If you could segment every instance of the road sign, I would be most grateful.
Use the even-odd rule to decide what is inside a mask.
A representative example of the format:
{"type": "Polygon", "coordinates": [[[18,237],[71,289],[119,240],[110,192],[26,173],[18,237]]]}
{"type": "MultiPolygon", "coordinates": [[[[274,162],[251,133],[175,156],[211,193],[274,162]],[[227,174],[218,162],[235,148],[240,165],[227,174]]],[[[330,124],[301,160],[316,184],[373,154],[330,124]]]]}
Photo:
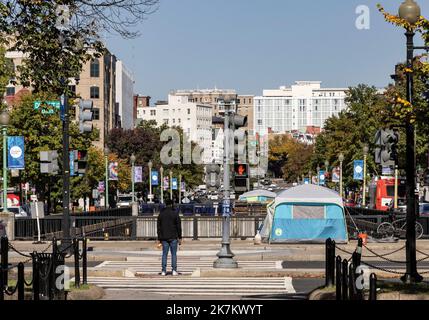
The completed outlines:
{"type": "Polygon", "coordinates": [[[33,104],[33,106],[34,110],[38,110],[41,109],[42,114],[51,115],[55,113],[57,111],[61,109],[61,105],[60,101],[35,101],[33,104]]]}
{"type": "Polygon", "coordinates": [[[231,215],[231,210],[230,201],[227,199],[222,202],[222,215],[225,217],[230,217],[231,215]]]}

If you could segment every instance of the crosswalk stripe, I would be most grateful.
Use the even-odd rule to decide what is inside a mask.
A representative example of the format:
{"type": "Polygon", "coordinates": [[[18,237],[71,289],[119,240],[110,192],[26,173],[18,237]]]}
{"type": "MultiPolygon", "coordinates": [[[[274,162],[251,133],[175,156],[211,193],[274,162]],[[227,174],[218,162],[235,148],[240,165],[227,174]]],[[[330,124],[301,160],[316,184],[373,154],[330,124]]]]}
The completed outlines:
{"type": "Polygon", "coordinates": [[[233,295],[237,296],[258,295],[296,293],[293,287],[291,277],[265,278],[189,278],[184,277],[170,278],[161,277],[153,278],[135,278],[131,279],[127,278],[109,277],[89,277],[88,282],[99,286],[107,290],[134,291],[143,291],[162,294],[173,295],[233,295]]]}

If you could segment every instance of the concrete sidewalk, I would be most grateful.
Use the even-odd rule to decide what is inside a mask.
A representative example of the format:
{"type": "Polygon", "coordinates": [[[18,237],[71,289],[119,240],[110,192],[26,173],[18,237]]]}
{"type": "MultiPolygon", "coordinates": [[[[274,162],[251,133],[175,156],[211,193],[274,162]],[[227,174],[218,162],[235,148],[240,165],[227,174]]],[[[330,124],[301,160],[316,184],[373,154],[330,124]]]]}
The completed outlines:
{"type": "MultiPolygon", "coordinates": [[[[255,245],[252,240],[232,240],[231,244],[231,248],[237,260],[276,260],[299,261],[325,261],[325,244],[267,244],[255,245]]],[[[88,256],[88,261],[103,261],[107,260],[116,261],[124,261],[128,257],[159,256],[161,252],[156,246],[155,241],[89,241],[88,246],[89,247],[88,256]]],[[[215,256],[220,248],[220,239],[209,239],[196,241],[188,240],[184,241],[178,253],[179,256],[215,256]]],[[[366,246],[381,256],[400,249],[398,252],[388,256],[388,258],[396,260],[405,260],[405,241],[401,240],[395,243],[370,243],[366,246]]],[[[37,251],[41,252],[49,246],[50,242],[42,244],[34,244],[29,241],[14,241],[10,243],[19,251],[27,254],[33,251],[37,251]]],[[[357,246],[357,241],[350,241],[350,243],[337,245],[336,254],[348,259],[357,246]]],[[[417,249],[429,255],[429,240],[417,240],[417,249]]],[[[374,255],[364,247],[363,254],[367,260],[380,260],[376,257],[369,257],[374,255]]],[[[10,261],[13,262],[24,259],[10,249],[10,261]]],[[[417,253],[417,260],[426,256],[417,253]]],[[[47,252],[51,252],[50,247],[47,252]]]]}

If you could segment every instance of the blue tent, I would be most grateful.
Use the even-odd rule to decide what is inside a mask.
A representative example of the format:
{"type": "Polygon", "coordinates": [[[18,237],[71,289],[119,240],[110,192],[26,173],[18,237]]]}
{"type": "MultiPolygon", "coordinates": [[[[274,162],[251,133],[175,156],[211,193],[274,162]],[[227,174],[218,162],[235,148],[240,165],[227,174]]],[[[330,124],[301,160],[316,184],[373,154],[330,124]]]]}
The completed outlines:
{"type": "Polygon", "coordinates": [[[328,237],[340,243],[348,242],[348,235],[342,198],[335,192],[327,188],[315,185],[301,185],[289,189],[281,193],[276,197],[274,202],[268,206],[268,211],[261,234],[262,238],[276,243],[295,242],[325,242],[328,237]]]}

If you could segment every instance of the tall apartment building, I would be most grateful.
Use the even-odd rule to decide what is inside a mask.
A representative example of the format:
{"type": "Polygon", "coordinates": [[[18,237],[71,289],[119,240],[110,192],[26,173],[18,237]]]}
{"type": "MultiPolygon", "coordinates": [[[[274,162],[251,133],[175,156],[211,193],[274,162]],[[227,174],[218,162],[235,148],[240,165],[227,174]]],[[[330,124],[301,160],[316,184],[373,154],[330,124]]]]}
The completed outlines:
{"type": "Polygon", "coordinates": [[[168,102],[160,102],[152,107],[144,107],[138,108],[139,116],[139,120],[155,120],[159,126],[165,124],[171,127],[174,126],[182,127],[184,133],[192,141],[198,144],[204,151],[203,155],[201,160],[205,163],[211,163],[212,129],[212,106],[201,103],[191,102],[188,96],[176,95],[169,94],[168,98],[168,102]]]}
{"type": "Polygon", "coordinates": [[[133,96],[133,116],[134,126],[137,126],[142,117],[141,114],[143,110],[141,110],[142,108],[149,107],[150,105],[150,101],[151,97],[149,96],[141,96],[137,94],[133,96]]]}
{"type": "MultiPolygon", "coordinates": [[[[117,58],[109,52],[106,52],[105,55],[99,58],[95,58],[86,63],[80,75],[80,79],[76,86],[76,94],[83,99],[92,99],[94,106],[93,115],[93,125],[100,131],[99,138],[94,143],[95,146],[103,149],[109,132],[112,129],[120,126],[121,121],[119,113],[119,107],[116,102],[116,68],[117,58]]],[[[76,115],[76,120],[78,120],[79,115],[77,110],[76,115]]]]}
{"type": "Polygon", "coordinates": [[[206,89],[184,90],[180,90],[172,91],[170,94],[174,96],[178,96],[187,97],[190,102],[198,103],[206,105],[211,105],[213,109],[213,116],[217,116],[223,114],[223,110],[219,110],[218,105],[218,100],[221,99],[228,100],[233,99],[237,99],[237,94],[235,90],[227,89],[219,89],[215,88],[213,89],[206,89]]]}
{"type": "Polygon", "coordinates": [[[254,101],[254,96],[252,95],[238,95],[237,100],[237,113],[240,115],[249,117],[248,118],[248,123],[247,127],[244,128],[249,131],[249,133],[253,132],[254,128],[254,111],[253,107],[254,101]]]}
{"type": "Polygon", "coordinates": [[[133,129],[135,124],[133,96],[134,96],[134,79],[132,74],[126,67],[122,61],[118,60],[116,63],[116,102],[118,105],[118,112],[120,120],[119,126],[124,129],[128,130],[133,129]]]}
{"type": "Polygon", "coordinates": [[[304,133],[308,127],[318,127],[323,128],[326,120],[330,117],[338,114],[346,108],[345,100],[347,88],[321,88],[321,81],[298,81],[289,88],[283,86],[275,90],[263,90],[263,96],[258,96],[254,98],[254,128],[257,133],[264,135],[269,132],[278,133],[283,133],[297,130],[304,133]]]}
{"type": "MultiPolygon", "coordinates": [[[[118,59],[111,53],[107,51],[102,57],[93,59],[85,64],[78,80],[74,79],[70,79],[70,84],[72,89],[77,95],[83,99],[91,99],[94,104],[94,108],[93,112],[94,116],[93,125],[101,131],[98,138],[93,144],[103,150],[108,133],[112,128],[120,127],[122,122],[121,116],[127,119],[128,114],[132,114],[132,100],[133,94],[130,85],[129,72],[126,72],[122,62],[120,62],[120,80],[117,79],[118,72],[116,70],[118,59]],[[117,86],[120,86],[120,94],[117,99],[117,86]],[[128,107],[128,111],[124,112],[124,106],[128,107]]],[[[9,106],[13,105],[22,93],[32,89],[24,88],[19,84],[15,85],[11,83],[7,85],[5,99],[9,106]]],[[[15,68],[22,63],[24,56],[22,52],[7,51],[6,55],[12,62],[15,68]]],[[[76,105],[76,121],[78,121],[78,108],[76,105]]]]}

